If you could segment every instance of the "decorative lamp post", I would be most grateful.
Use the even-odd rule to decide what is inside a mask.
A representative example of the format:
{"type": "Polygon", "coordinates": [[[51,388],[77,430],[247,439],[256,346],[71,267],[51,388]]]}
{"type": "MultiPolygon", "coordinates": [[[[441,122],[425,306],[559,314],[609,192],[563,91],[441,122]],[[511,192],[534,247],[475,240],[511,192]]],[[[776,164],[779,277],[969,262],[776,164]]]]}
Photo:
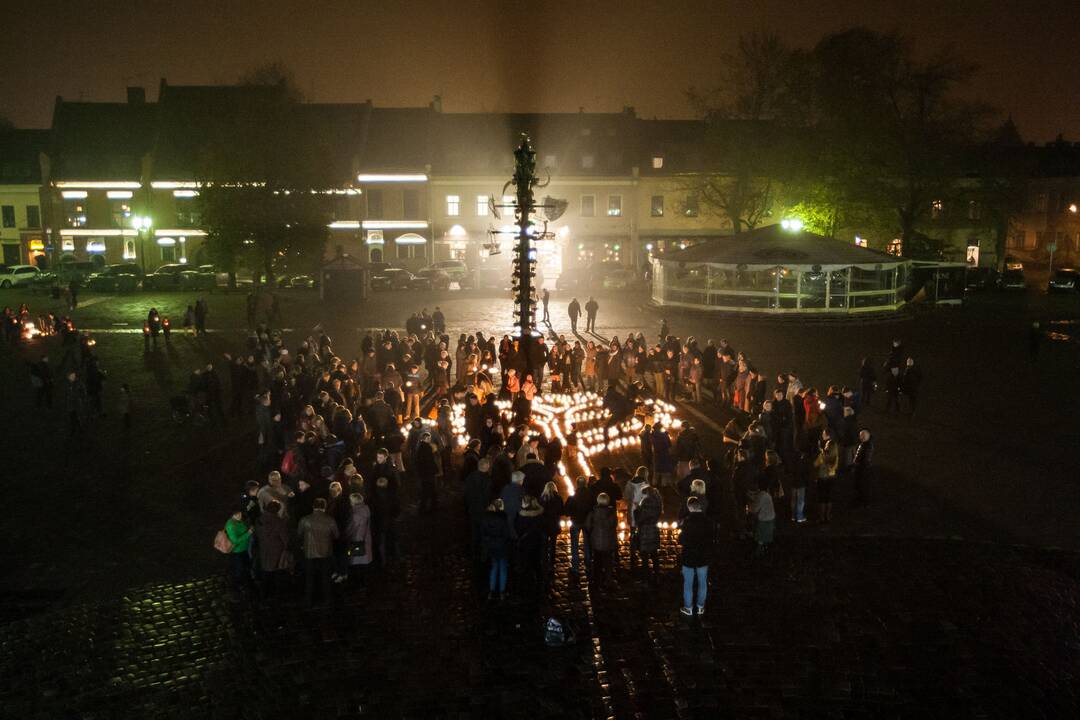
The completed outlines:
{"type": "Polygon", "coordinates": [[[152,226],[152,219],[148,216],[133,216],[131,220],[132,226],[138,233],[140,241],[140,249],[139,253],[141,258],[141,265],[144,276],[146,272],[145,251],[145,239],[152,226]]]}

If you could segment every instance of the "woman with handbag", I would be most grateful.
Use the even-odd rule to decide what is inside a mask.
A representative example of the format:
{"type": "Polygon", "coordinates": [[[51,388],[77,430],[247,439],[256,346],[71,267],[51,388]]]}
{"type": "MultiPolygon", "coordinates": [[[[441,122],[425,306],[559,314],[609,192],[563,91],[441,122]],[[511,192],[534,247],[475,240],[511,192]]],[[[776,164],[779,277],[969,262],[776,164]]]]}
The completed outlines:
{"type": "Polygon", "coordinates": [[[371,509],[365,502],[362,493],[352,493],[349,497],[351,508],[351,515],[345,532],[346,546],[346,552],[348,559],[349,578],[358,578],[359,585],[363,585],[363,575],[367,566],[371,564],[373,556],[371,518],[371,509]]]}
{"type": "Polygon", "coordinates": [[[272,500],[266,506],[256,522],[255,533],[260,569],[259,574],[260,583],[259,588],[261,598],[265,600],[277,593],[285,579],[286,575],[292,571],[293,563],[292,553],[288,550],[289,534],[286,520],[281,517],[281,503],[272,500]]]}
{"type": "MultiPolygon", "coordinates": [[[[250,582],[250,559],[248,551],[251,540],[253,529],[245,520],[243,510],[239,509],[230,516],[223,529],[232,548],[228,551],[229,561],[229,574],[235,588],[238,592],[246,592],[250,582]]],[[[216,540],[215,546],[219,545],[216,540]]]]}

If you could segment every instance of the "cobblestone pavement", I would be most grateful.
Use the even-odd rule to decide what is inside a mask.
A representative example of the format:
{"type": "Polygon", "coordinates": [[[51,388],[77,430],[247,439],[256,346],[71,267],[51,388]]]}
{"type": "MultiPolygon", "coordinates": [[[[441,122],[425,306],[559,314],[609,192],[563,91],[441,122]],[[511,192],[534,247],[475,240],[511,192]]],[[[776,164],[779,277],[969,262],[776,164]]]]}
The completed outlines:
{"type": "MultiPolygon", "coordinates": [[[[769,372],[795,367],[812,383],[850,382],[862,354],[880,355],[899,336],[926,370],[925,398],[915,419],[870,410],[865,420],[876,429],[879,478],[871,508],[852,510],[840,496],[833,526],[779,527],[777,549],[760,564],[749,563],[745,548],[732,542],[719,549],[705,625],[684,622],[677,612],[679,583],[670,546],[658,590],[624,576],[613,592],[591,592],[569,580],[563,559],[544,607],[523,600],[489,609],[472,586],[458,527],[446,517],[411,533],[406,563],[398,574],[346,595],[331,614],[308,613],[297,606],[247,608],[228,602],[209,541],[254,463],[250,421],[232,421],[226,427],[178,425],[166,413],[168,397],[183,388],[190,370],[237,348],[243,339],[240,298],[212,297],[211,337],[203,342],[175,334],[171,346],[146,356],[130,333],[102,333],[97,348],[110,377],[105,408],[119,381],[132,384],[137,424],[126,436],[110,413],[75,443],[64,440],[62,396],[52,412],[33,409],[22,360],[47,351],[56,362],[61,350],[48,338],[0,355],[0,425],[5,428],[7,514],[0,537],[0,716],[43,718],[292,717],[317,712],[332,717],[1076,717],[1079,603],[1076,553],[1018,545],[1080,548],[1080,488],[1075,481],[1080,432],[1069,398],[1080,397],[1076,344],[1048,342],[1035,362],[1023,342],[1029,318],[1076,318],[1076,305],[1012,307],[1002,301],[890,323],[847,325],[756,322],[671,314],[673,333],[728,338],[769,372]],[[540,643],[540,620],[551,609],[582,628],[580,643],[552,651],[540,643]]],[[[503,297],[390,295],[327,316],[311,294],[295,293],[284,299],[285,325],[303,330],[325,319],[341,353],[354,352],[363,327],[399,326],[412,305],[443,305],[453,330],[502,332],[510,320],[503,297]]],[[[643,304],[601,297],[600,334],[655,333],[661,315],[643,304]]],[[[80,311],[83,325],[104,328],[144,315],[146,297],[101,300],[80,311]]],[[[724,414],[705,406],[691,415],[711,439],[724,414]]],[[[175,315],[189,298],[171,294],[152,301],[175,315]]],[[[555,332],[569,330],[560,315],[568,298],[554,294],[555,332]]]]}
{"type": "Polygon", "coordinates": [[[461,528],[444,507],[439,518],[408,521],[406,560],[394,574],[372,576],[366,589],[344,588],[332,609],[308,611],[294,601],[261,605],[230,602],[220,578],[146,586],[112,598],[0,626],[0,708],[11,718],[388,718],[718,718],[1066,718],[1080,713],[1080,555],[960,542],[869,538],[858,541],[787,532],[764,560],[750,560],[748,548],[733,539],[722,544],[711,570],[706,620],[687,620],[678,614],[681,583],[672,538],[665,538],[660,579],[654,587],[638,567],[630,570],[625,545],[615,588],[603,589],[572,579],[563,535],[550,591],[537,601],[518,595],[505,605],[489,605],[474,584],[461,528]],[[552,613],[578,630],[578,642],[563,648],[545,648],[540,623],[552,613]]]}

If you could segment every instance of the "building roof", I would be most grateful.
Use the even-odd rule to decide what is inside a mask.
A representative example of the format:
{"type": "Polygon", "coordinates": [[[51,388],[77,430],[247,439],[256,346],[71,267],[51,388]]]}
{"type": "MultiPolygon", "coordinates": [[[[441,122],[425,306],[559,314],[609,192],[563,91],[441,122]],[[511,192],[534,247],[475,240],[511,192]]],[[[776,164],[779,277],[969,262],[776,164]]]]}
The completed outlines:
{"type": "Polygon", "coordinates": [[[660,259],[664,261],[732,265],[863,265],[901,262],[901,258],[807,231],[794,232],[785,229],[779,224],[773,224],[727,237],[707,241],[682,250],[663,254],[660,259]]]}
{"type": "Polygon", "coordinates": [[[49,150],[51,162],[50,175],[55,179],[135,180],[142,176],[142,157],[152,149],[155,133],[156,108],[154,104],[67,102],[58,97],[54,110],[51,140],[49,150]]]}
{"type": "Polygon", "coordinates": [[[559,176],[604,176],[629,175],[637,156],[637,120],[628,108],[624,113],[438,113],[433,122],[433,172],[443,175],[510,175],[514,166],[514,151],[519,144],[522,132],[529,135],[537,155],[537,168],[542,174],[548,171],[559,176]],[[583,159],[591,155],[592,165],[587,168],[583,159]]]}
{"type": "Polygon", "coordinates": [[[39,184],[41,173],[39,154],[47,148],[49,140],[49,130],[8,129],[0,131],[0,184],[10,185],[23,184],[39,184]]]}

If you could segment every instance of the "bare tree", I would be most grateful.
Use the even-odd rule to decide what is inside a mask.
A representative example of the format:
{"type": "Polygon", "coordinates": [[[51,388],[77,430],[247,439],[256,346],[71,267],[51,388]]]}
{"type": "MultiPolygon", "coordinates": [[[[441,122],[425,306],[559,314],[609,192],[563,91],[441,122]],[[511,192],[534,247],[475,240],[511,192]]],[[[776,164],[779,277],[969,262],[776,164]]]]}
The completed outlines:
{"type": "Polygon", "coordinates": [[[243,74],[237,81],[236,85],[278,86],[285,89],[287,99],[292,102],[303,102],[304,96],[297,83],[293,72],[283,61],[275,60],[255,67],[243,74]]]}

